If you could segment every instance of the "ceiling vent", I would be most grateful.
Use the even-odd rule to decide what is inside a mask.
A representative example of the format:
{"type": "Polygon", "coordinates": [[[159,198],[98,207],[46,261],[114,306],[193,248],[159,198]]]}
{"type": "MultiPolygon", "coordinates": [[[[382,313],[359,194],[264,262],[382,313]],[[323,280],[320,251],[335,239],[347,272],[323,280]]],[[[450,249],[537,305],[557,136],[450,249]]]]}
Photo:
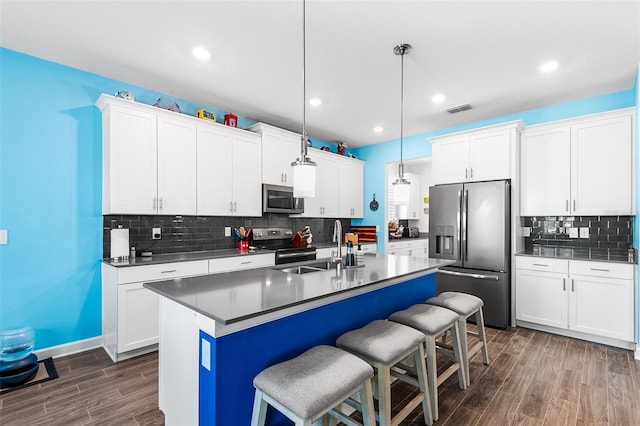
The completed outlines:
{"type": "Polygon", "coordinates": [[[451,114],[458,113],[464,111],[469,110],[473,107],[469,104],[464,104],[456,106],[444,110],[451,114]]]}

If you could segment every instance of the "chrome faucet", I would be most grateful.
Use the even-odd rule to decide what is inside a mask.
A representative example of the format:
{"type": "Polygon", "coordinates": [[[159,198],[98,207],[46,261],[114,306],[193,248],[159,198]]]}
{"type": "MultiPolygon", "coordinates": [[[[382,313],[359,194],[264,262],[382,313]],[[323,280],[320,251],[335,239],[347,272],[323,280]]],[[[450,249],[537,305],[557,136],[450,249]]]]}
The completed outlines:
{"type": "Polygon", "coordinates": [[[337,252],[332,251],[332,255],[331,260],[332,263],[341,264],[342,260],[342,226],[341,221],[337,219],[334,224],[333,235],[333,239],[332,241],[337,243],[337,252]]]}

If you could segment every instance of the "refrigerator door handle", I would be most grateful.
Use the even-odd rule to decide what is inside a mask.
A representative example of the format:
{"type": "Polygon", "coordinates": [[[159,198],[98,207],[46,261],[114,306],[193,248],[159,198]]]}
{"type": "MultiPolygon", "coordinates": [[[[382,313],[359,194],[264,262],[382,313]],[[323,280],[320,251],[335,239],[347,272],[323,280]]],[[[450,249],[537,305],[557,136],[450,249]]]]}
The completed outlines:
{"type": "Polygon", "coordinates": [[[438,272],[441,273],[449,275],[472,278],[476,279],[491,280],[498,281],[500,277],[493,275],[489,275],[470,273],[465,273],[447,270],[439,269],[438,272]]]}
{"type": "Polygon", "coordinates": [[[468,247],[467,234],[468,216],[467,212],[468,206],[468,190],[463,190],[462,205],[463,203],[462,210],[462,242],[464,245],[464,261],[468,261],[468,247]]]}
{"type": "Polygon", "coordinates": [[[462,200],[462,190],[458,190],[458,207],[457,211],[456,220],[458,225],[457,242],[458,251],[457,256],[457,261],[462,261],[462,250],[461,239],[462,227],[460,226],[461,222],[461,218],[462,200]]]}

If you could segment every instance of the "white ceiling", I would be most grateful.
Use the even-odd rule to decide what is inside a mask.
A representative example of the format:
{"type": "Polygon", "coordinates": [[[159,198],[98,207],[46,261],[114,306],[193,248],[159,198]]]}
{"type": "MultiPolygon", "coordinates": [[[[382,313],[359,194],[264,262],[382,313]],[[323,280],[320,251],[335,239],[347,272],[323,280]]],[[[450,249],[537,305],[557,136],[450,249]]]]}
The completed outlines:
{"type": "MultiPolygon", "coordinates": [[[[405,58],[405,136],[557,103],[631,89],[640,61],[640,1],[392,1],[332,1],[308,0],[306,4],[307,63],[307,97],[319,96],[324,103],[319,107],[307,107],[307,129],[310,136],[330,141],[342,140],[352,147],[400,138],[400,57],[393,54],[393,47],[400,43],[412,43],[413,49],[405,58]],[[548,59],[559,60],[560,68],[552,74],[541,74],[536,67],[548,59]],[[450,116],[443,109],[468,102],[474,109],[450,116]],[[438,106],[429,100],[437,92],[445,93],[448,99],[438,106]],[[380,135],[371,130],[377,124],[386,128],[380,135]]],[[[4,47],[133,84],[197,103],[300,132],[302,127],[302,1],[268,0],[256,1],[16,1],[0,0],[0,44],[4,47]],[[190,55],[195,44],[211,49],[212,59],[201,63],[190,55]]]]}

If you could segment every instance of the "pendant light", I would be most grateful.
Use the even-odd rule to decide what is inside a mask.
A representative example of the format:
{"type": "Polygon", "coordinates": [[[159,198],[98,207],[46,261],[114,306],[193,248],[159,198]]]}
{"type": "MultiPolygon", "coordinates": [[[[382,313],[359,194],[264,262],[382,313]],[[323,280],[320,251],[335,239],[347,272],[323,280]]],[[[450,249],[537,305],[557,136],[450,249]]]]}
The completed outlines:
{"type": "Polygon", "coordinates": [[[403,151],[403,132],[404,110],[404,74],[403,69],[404,59],[404,55],[408,53],[412,49],[412,45],[406,43],[395,46],[393,50],[395,55],[400,55],[401,61],[401,103],[400,136],[400,162],[398,166],[398,177],[394,183],[393,181],[394,195],[394,200],[395,204],[404,204],[408,203],[409,197],[409,187],[410,183],[404,176],[403,151]]]}
{"type": "Polygon", "coordinates": [[[301,144],[301,153],[299,158],[292,162],[293,172],[294,197],[303,198],[315,198],[316,163],[307,156],[307,148],[308,146],[306,128],[306,80],[305,76],[306,68],[305,9],[305,0],[303,0],[303,18],[302,22],[303,36],[303,72],[302,76],[303,84],[303,112],[301,144]]]}

